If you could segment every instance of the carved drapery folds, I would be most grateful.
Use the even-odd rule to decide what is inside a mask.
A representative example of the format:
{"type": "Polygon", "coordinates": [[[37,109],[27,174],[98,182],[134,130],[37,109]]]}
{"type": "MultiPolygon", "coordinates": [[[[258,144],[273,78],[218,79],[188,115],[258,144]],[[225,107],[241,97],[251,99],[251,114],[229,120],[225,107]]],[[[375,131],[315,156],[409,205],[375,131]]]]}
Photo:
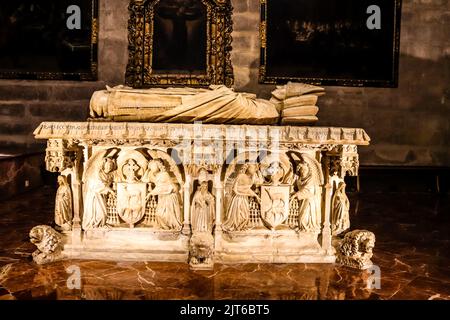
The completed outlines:
{"type": "MultiPolygon", "coordinates": [[[[232,23],[232,6],[230,0],[195,0],[199,3],[186,2],[178,1],[175,6],[169,0],[130,0],[129,10],[130,16],[128,25],[129,59],[126,74],[126,84],[133,87],[144,87],[154,85],[176,85],[207,86],[213,84],[223,84],[229,86],[233,85],[233,71],[231,63],[232,23]],[[178,66],[171,68],[177,71],[159,70],[155,71],[155,31],[158,26],[155,22],[158,8],[164,5],[165,12],[170,16],[170,8],[178,7],[187,8],[183,10],[179,10],[170,17],[165,17],[171,27],[164,34],[168,34],[171,29],[174,39],[169,40],[174,43],[186,41],[192,41],[193,34],[200,31],[188,32],[186,22],[193,18],[195,9],[203,11],[206,16],[199,20],[206,33],[206,44],[202,43],[205,48],[205,61],[201,61],[199,65],[202,70],[191,70],[191,68],[182,69],[178,66]],[[177,38],[187,34],[187,39],[177,38]],[[184,10],[187,16],[183,16],[184,10]]],[[[187,50],[187,46],[178,50],[187,50]]]]}
{"type": "Polygon", "coordinates": [[[72,226],[73,212],[73,202],[72,191],[66,176],[58,176],[58,187],[55,199],[55,223],[60,230],[66,231],[71,230],[72,226]]]}
{"type": "Polygon", "coordinates": [[[316,158],[317,152],[288,151],[284,152],[269,153],[264,156],[259,155],[236,158],[236,162],[231,164],[227,171],[225,182],[225,217],[222,227],[224,231],[231,232],[265,228],[271,230],[291,228],[299,232],[320,234],[322,219],[322,189],[324,181],[321,167],[316,158]]]}
{"type": "Polygon", "coordinates": [[[371,235],[367,233],[360,237],[358,232],[349,239],[345,233],[349,228],[349,202],[345,192],[344,175],[358,173],[357,145],[368,145],[368,139],[363,130],[326,128],[172,124],[98,122],[62,124],[45,122],[35,131],[36,137],[49,139],[46,159],[49,170],[62,172],[56,199],[55,220],[62,227],[61,242],[71,250],[83,258],[83,248],[90,248],[92,256],[103,244],[114,252],[116,243],[130,243],[131,256],[150,260],[169,259],[163,261],[188,261],[194,269],[211,269],[214,263],[261,261],[266,262],[334,262],[338,254],[341,262],[359,268],[366,265],[370,259],[371,235]],[[355,238],[368,240],[357,248],[366,248],[363,253],[332,250],[332,242],[336,242],[341,235],[345,235],[344,241],[355,244],[355,238]],[[345,137],[343,132],[353,132],[345,137]],[[72,208],[69,200],[72,192],[72,208]]]}
{"type": "Polygon", "coordinates": [[[172,158],[166,153],[159,150],[143,148],[131,149],[110,148],[99,151],[92,156],[88,163],[85,179],[86,192],[84,198],[83,230],[125,225],[132,228],[140,224],[144,226],[153,226],[162,230],[180,231],[182,225],[181,194],[182,190],[180,186],[182,182],[180,173],[172,158]]]}

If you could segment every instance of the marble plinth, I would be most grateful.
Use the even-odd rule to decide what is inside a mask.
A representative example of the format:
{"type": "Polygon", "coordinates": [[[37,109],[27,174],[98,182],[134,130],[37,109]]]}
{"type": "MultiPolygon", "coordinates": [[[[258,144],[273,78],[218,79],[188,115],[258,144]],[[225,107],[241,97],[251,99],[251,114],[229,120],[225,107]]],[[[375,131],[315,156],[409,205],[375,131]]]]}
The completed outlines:
{"type": "MultiPolygon", "coordinates": [[[[43,229],[36,229],[29,234],[40,251],[36,254],[50,255],[57,253],[56,258],[100,259],[189,262],[193,268],[211,267],[214,262],[227,263],[257,262],[264,263],[334,263],[337,254],[348,254],[333,247],[331,238],[340,236],[350,228],[348,199],[345,193],[344,176],[357,175],[359,163],[357,147],[369,144],[370,139],[363,129],[350,128],[187,124],[91,122],[44,122],[34,132],[36,139],[47,139],[46,162],[47,170],[61,173],[55,208],[55,221],[63,234],[52,236],[59,239],[60,250],[56,244],[49,252],[45,252],[47,238],[43,229]]],[[[373,242],[355,235],[349,244],[352,254],[364,254],[369,264],[373,242]]]]}

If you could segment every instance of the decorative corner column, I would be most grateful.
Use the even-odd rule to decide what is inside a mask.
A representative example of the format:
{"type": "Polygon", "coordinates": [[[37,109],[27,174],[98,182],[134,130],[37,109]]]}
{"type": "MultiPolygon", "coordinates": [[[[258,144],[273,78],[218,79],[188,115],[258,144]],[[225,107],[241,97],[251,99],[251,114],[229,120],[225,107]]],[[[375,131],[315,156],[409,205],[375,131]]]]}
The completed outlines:
{"type": "Polygon", "coordinates": [[[45,161],[46,163],[46,169],[51,172],[57,172],[61,173],[66,170],[70,170],[71,180],[71,187],[73,198],[72,236],[72,242],[79,243],[81,240],[81,217],[83,208],[82,191],[82,169],[83,158],[82,149],[75,140],[53,139],[49,139],[47,144],[45,161]]]}
{"type": "Polygon", "coordinates": [[[216,215],[215,220],[214,238],[215,240],[215,249],[216,251],[222,247],[220,246],[222,239],[222,228],[221,223],[222,225],[223,207],[223,202],[224,188],[220,176],[220,170],[218,170],[215,175],[214,179],[215,201],[216,206],[215,211],[216,215]]]}
{"type": "Polygon", "coordinates": [[[72,182],[73,206],[72,234],[72,243],[80,243],[82,238],[81,217],[83,214],[83,203],[82,182],[83,166],[82,168],[83,158],[82,149],[80,148],[76,154],[76,158],[74,162],[74,166],[72,169],[72,173],[73,177],[72,182]]]}
{"type": "Polygon", "coordinates": [[[183,206],[184,212],[183,210],[184,221],[182,230],[182,234],[187,236],[191,235],[191,223],[190,210],[191,204],[190,206],[190,201],[192,178],[189,172],[185,171],[186,173],[185,178],[185,182],[183,188],[183,206]]]}
{"type": "Polygon", "coordinates": [[[331,217],[331,207],[332,187],[330,181],[330,168],[329,170],[330,160],[329,158],[325,153],[322,158],[323,170],[324,175],[323,196],[323,210],[322,214],[323,218],[322,239],[322,248],[327,255],[332,255],[332,246],[331,223],[330,221],[331,217]]]}

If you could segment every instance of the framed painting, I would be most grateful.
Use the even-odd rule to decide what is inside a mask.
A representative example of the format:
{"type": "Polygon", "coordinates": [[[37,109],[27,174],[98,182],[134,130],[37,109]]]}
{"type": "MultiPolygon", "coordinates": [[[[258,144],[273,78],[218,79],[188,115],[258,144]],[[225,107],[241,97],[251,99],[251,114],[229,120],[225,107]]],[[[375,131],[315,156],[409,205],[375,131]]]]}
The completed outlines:
{"type": "Polygon", "coordinates": [[[60,0],[56,1],[38,0],[15,0],[13,1],[1,1],[0,6],[0,78],[14,79],[61,80],[97,80],[98,6],[98,0],[60,0]]]}
{"type": "Polygon", "coordinates": [[[401,0],[268,0],[261,0],[261,15],[260,36],[261,44],[260,83],[272,84],[296,81],[320,85],[394,87],[398,86],[398,69],[401,5],[401,0]]]}
{"type": "Polygon", "coordinates": [[[129,58],[126,75],[126,81],[127,85],[138,88],[152,86],[176,85],[207,86],[211,84],[225,84],[231,86],[233,82],[233,72],[230,56],[231,52],[232,10],[231,0],[131,0],[129,7],[130,15],[128,31],[129,35],[129,58]]]}

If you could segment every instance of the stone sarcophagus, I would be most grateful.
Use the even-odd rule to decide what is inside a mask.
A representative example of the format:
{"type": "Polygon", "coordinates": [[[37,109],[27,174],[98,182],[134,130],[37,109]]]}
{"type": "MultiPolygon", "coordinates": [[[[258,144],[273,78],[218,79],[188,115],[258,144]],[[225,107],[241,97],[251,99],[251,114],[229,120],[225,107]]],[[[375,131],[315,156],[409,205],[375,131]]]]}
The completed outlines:
{"type": "MultiPolygon", "coordinates": [[[[332,238],[349,229],[349,202],[345,192],[344,175],[358,175],[358,158],[357,147],[368,145],[370,139],[363,129],[321,127],[248,125],[111,122],[107,120],[98,122],[44,122],[34,132],[36,139],[48,139],[47,158],[47,169],[61,174],[56,198],[55,219],[60,230],[58,258],[132,260],[189,262],[193,268],[208,269],[215,263],[291,263],[296,262],[333,263],[340,253],[332,245],[332,238]]],[[[31,239],[43,243],[46,238],[36,230],[31,239]]]]}

